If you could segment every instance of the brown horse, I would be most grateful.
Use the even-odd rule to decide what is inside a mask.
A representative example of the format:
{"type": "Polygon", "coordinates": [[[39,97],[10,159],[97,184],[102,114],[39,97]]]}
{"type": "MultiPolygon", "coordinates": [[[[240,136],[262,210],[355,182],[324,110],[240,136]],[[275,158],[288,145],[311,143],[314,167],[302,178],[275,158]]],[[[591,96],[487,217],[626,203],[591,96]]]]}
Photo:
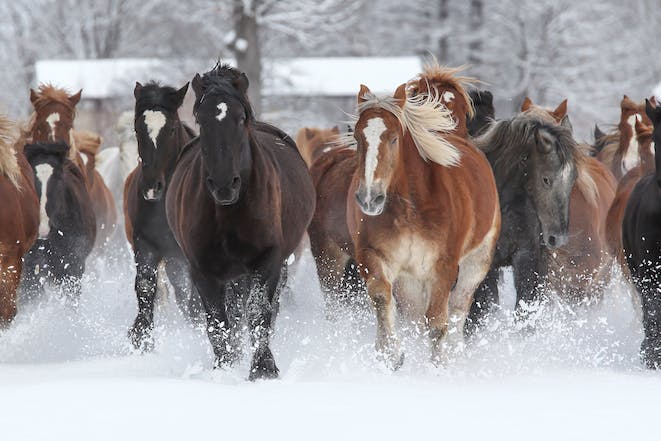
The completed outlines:
{"type": "Polygon", "coordinates": [[[337,146],[336,141],[339,134],[339,128],[336,126],[330,129],[314,128],[305,127],[300,129],[296,137],[296,144],[309,169],[317,159],[337,146]]]}
{"type": "Polygon", "coordinates": [[[419,94],[437,96],[450,112],[457,123],[452,132],[461,137],[468,137],[467,120],[475,115],[472,101],[467,91],[467,87],[478,82],[475,78],[457,75],[465,69],[462,67],[452,68],[445,66],[441,66],[433,59],[424,65],[423,72],[407,83],[407,95],[413,97],[419,94]]]}
{"type": "MultiPolygon", "coordinates": [[[[570,194],[568,240],[567,244],[554,250],[546,250],[548,262],[548,283],[563,299],[578,303],[586,298],[599,295],[610,278],[610,268],[611,256],[606,237],[606,216],[615,195],[616,180],[603,164],[594,158],[585,154],[585,149],[578,148],[583,159],[577,162],[578,178],[570,194]]],[[[560,123],[567,113],[567,102],[566,98],[555,110],[545,109],[536,105],[527,97],[522,106],[522,111],[535,114],[546,121],[560,123]]]]}
{"type": "MultiPolygon", "coordinates": [[[[625,94],[621,102],[621,116],[616,130],[604,136],[596,142],[598,151],[597,157],[612,173],[618,181],[630,170],[636,166],[639,162],[637,141],[635,135],[635,123],[639,120],[643,122],[646,126],[650,126],[651,122],[645,113],[645,103],[636,103],[625,94]]],[[[655,104],[654,96],[649,100],[655,104]]]]}
{"type": "Polygon", "coordinates": [[[362,85],[358,97],[358,120],[355,126],[358,166],[354,172],[347,200],[347,222],[354,246],[354,252],[377,315],[376,349],[391,368],[397,369],[403,361],[395,329],[396,305],[410,317],[423,322],[429,327],[432,346],[432,361],[441,363],[446,355],[444,344],[447,335],[462,339],[464,324],[472,302],[474,291],[489,270],[500,228],[500,213],[494,176],[484,155],[463,137],[450,133],[457,123],[451,112],[445,107],[443,95],[419,94],[407,99],[404,83],[392,97],[378,98],[362,85]]]}
{"type": "Polygon", "coordinates": [[[625,211],[630,195],[636,184],[642,177],[655,171],[654,152],[654,148],[652,138],[653,126],[646,124],[638,119],[635,124],[636,135],[638,147],[638,154],[641,159],[640,163],[624,175],[618,184],[616,195],[609,210],[607,218],[607,228],[606,232],[609,249],[612,255],[616,257],[625,275],[628,275],[628,268],[625,260],[622,239],[622,223],[625,211]]]}
{"type": "Polygon", "coordinates": [[[23,257],[36,241],[39,225],[39,203],[34,184],[34,176],[33,171],[22,151],[13,147],[12,124],[5,116],[0,116],[0,207],[0,275],[0,328],[7,326],[16,315],[16,294],[23,267],[23,257]]]}
{"type": "Polygon", "coordinates": [[[117,218],[117,212],[112,194],[105,184],[100,174],[93,167],[89,169],[85,159],[95,155],[94,147],[89,147],[86,155],[82,154],[76,141],[82,141],[86,146],[90,145],[87,135],[77,135],[73,128],[76,110],[75,106],[80,101],[82,90],[71,96],[63,89],[41,84],[37,91],[30,89],[30,98],[36,114],[31,133],[32,142],[40,142],[45,143],[62,141],[70,145],[70,149],[67,157],[77,165],[85,177],[88,191],[93,201],[97,225],[96,245],[103,245],[112,234],[116,226],[117,218]]]}

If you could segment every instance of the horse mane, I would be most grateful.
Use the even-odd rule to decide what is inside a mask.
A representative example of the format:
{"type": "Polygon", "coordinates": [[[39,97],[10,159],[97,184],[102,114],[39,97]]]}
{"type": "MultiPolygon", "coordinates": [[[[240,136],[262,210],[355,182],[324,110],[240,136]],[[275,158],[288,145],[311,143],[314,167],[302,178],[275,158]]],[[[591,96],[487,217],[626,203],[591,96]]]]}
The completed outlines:
{"type": "Polygon", "coordinates": [[[228,64],[218,62],[212,69],[201,76],[202,88],[203,92],[201,96],[196,98],[193,108],[193,113],[196,115],[200,104],[204,99],[206,95],[212,95],[216,94],[223,95],[229,95],[238,100],[244,109],[246,114],[247,121],[252,122],[255,120],[254,114],[248,98],[246,94],[240,92],[234,85],[241,80],[243,73],[237,69],[232,67],[228,64]]]}
{"type": "Polygon", "coordinates": [[[0,115],[0,173],[5,175],[14,186],[18,189],[20,189],[20,185],[19,180],[21,172],[18,162],[17,153],[14,147],[15,138],[14,133],[14,124],[6,115],[0,115]]]}
{"type": "Polygon", "coordinates": [[[135,114],[138,115],[142,114],[145,110],[159,108],[171,113],[176,113],[178,110],[178,90],[170,86],[163,86],[158,82],[153,80],[146,83],[140,90],[139,96],[136,100],[135,109],[135,114]]]}
{"type": "Polygon", "coordinates": [[[96,155],[102,142],[102,137],[95,133],[88,131],[75,131],[76,146],[79,152],[93,156],[97,156],[96,155]]]}
{"type": "MultiPolygon", "coordinates": [[[[398,120],[404,132],[409,132],[420,156],[425,160],[447,167],[459,165],[461,153],[457,148],[444,138],[443,134],[455,129],[456,123],[451,111],[441,102],[441,97],[429,94],[419,94],[415,96],[408,96],[402,108],[393,96],[379,97],[371,92],[367,92],[361,97],[364,101],[358,104],[358,115],[369,109],[382,109],[394,115],[398,120]]],[[[351,131],[337,137],[337,144],[355,148],[357,142],[351,131]]],[[[353,117],[357,122],[358,117],[353,117]]]]}
{"type": "Polygon", "coordinates": [[[437,92],[441,88],[453,88],[458,91],[461,97],[466,102],[469,119],[474,116],[474,107],[472,99],[470,95],[467,91],[468,88],[480,82],[480,81],[472,77],[458,75],[466,69],[466,66],[452,67],[444,66],[439,64],[434,56],[423,65],[423,72],[411,80],[407,82],[407,92],[411,95],[416,95],[419,91],[421,83],[427,83],[428,89],[432,89],[437,92]]]}
{"type": "Polygon", "coordinates": [[[44,84],[40,84],[37,90],[37,95],[35,101],[33,101],[33,105],[36,110],[46,105],[56,102],[66,107],[74,116],[76,112],[75,105],[70,102],[68,93],[65,89],[56,87],[49,83],[44,84]]]}
{"type": "Polygon", "coordinates": [[[588,157],[581,152],[570,130],[555,123],[549,121],[549,116],[540,118],[536,112],[527,111],[518,114],[509,120],[496,121],[487,132],[473,141],[480,150],[488,154],[495,154],[493,165],[494,172],[507,176],[511,174],[523,158],[527,157],[529,140],[533,137],[536,131],[544,130],[559,141],[555,143],[557,155],[562,165],[573,162],[577,170],[577,177],[576,184],[583,195],[592,205],[596,205],[598,196],[596,183],[588,172],[588,157]]]}

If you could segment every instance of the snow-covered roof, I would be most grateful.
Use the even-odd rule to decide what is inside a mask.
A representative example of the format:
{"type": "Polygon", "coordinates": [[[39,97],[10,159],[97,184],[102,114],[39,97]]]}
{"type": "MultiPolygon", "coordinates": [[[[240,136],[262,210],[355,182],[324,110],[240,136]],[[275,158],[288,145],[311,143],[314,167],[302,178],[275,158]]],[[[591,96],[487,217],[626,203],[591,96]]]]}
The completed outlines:
{"type": "MultiPolygon", "coordinates": [[[[417,57],[318,57],[312,58],[273,59],[265,61],[264,95],[333,96],[353,96],[358,92],[360,84],[365,84],[375,93],[392,93],[398,85],[416,75],[421,70],[421,60],[417,57]]],[[[83,98],[100,99],[126,95],[131,93],[134,82],[154,79],[166,82],[170,79],[166,75],[176,71],[177,67],[183,73],[189,71],[192,66],[209,66],[208,62],[191,63],[190,60],[178,64],[158,59],[96,59],[92,60],[41,60],[36,63],[36,79],[38,83],[50,83],[74,91],[83,89],[83,98]]],[[[222,60],[231,63],[233,60],[222,60]]]]}

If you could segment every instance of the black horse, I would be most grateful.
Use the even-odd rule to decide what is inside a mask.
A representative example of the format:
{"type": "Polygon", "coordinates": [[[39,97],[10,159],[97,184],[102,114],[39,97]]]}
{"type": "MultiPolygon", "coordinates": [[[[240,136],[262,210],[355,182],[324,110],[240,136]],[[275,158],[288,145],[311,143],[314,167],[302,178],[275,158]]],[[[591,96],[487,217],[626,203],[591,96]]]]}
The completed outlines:
{"type": "Polygon", "coordinates": [[[661,204],[661,108],[654,106],[646,99],[646,113],[654,125],[653,137],[655,149],[655,172],[642,177],[632,191],[624,215],[622,227],[622,236],[626,260],[636,289],[641,296],[643,312],[644,339],[641,346],[641,354],[647,366],[653,368],[661,368],[661,270],[661,204]]]}
{"type": "Polygon", "coordinates": [[[27,144],[24,149],[25,154],[34,171],[36,188],[40,204],[40,222],[38,239],[25,257],[25,268],[23,282],[29,296],[41,292],[45,282],[51,282],[63,287],[74,302],[79,300],[81,288],[81,280],[85,270],[85,260],[92,250],[96,236],[96,220],[91,199],[86,186],[85,178],[79,168],[68,158],[69,146],[61,142],[51,144],[43,143],[27,144]]]}
{"type": "Polygon", "coordinates": [[[186,261],[167,223],[165,211],[165,196],[169,182],[182,149],[196,135],[179,119],[178,110],[182,103],[188,87],[188,83],[179,90],[152,82],[143,86],[137,82],[134,91],[135,103],[135,130],[141,162],[126,179],[124,193],[125,228],[127,237],[133,248],[136,267],[135,289],[138,303],[138,314],[129,332],[129,338],[136,348],[147,350],[154,348],[152,338],[154,301],[156,295],[158,266],[163,262],[168,278],[174,287],[176,299],[184,314],[194,315],[200,312],[199,300],[195,292],[191,289],[186,261]]]}
{"type": "Polygon", "coordinates": [[[499,302],[498,289],[499,269],[506,266],[512,266],[517,297],[517,310],[521,311],[524,302],[530,302],[538,299],[540,286],[546,273],[546,263],[543,252],[544,247],[555,248],[563,246],[568,241],[569,207],[570,193],[577,177],[578,151],[566,118],[559,126],[544,122],[531,115],[519,114],[511,119],[494,123],[487,133],[475,140],[477,146],[485,152],[494,172],[499,193],[502,221],[500,234],[491,268],[481,285],[476,291],[470,313],[467,330],[471,332],[493,305],[499,302]]]}
{"type": "Polygon", "coordinates": [[[474,115],[471,119],[467,113],[467,125],[469,136],[476,137],[484,133],[495,120],[495,109],[493,103],[493,97],[491,92],[487,90],[472,90],[468,93],[474,105],[474,115]]]}
{"type": "Polygon", "coordinates": [[[285,283],[280,273],[285,261],[298,245],[312,217],[315,202],[313,185],[305,163],[292,139],[279,129],[255,120],[247,97],[248,79],[244,73],[225,65],[218,65],[202,76],[197,74],[192,82],[196,97],[194,114],[200,127],[200,137],[189,144],[174,172],[167,195],[167,215],[169,224],[190,264],[192,277],[207,313],[208,333],[216,358],[215,366],[229,365],[237,359],[239,353],[230,330],[232,326],[228,313],[238,302],[246,301],[245,309],[254,352],[249,379],[277,377],[278,372],[269,343],[277,310],[279,291],[285,283]],[[230,283],[239,281],[243,287],[240,298],[232,297],[230,283]]]}

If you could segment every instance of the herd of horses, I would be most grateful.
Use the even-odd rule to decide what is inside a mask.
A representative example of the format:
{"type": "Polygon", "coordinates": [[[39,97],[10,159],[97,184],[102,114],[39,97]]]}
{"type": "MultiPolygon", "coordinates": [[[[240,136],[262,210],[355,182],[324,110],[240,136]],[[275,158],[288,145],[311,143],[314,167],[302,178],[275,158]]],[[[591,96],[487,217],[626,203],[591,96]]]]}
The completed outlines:
{"type": "Polygon", "coordinates": [[[161,273],[168,276],[177,304],[187,316],[205,319],[217,367],[231,366],[241,355],[243,328],[247,328],[253,353],[249,379],[272,378],[279,374],[270,345],[281,292],[286,288],[288,267],[308,241],[328,310],[355,305],[354,300],[370,299],[376,314],[376,354],[393,370],[404,363],[397,323],[412,322],[425,328],[431,342],[431,361],[442,365],[498,306],[500,273],[505,266],[513,269],[517,319],[525,320],[529,307],[551,293],[574,305],[591,305],[601,298],[618,266],[632,287],[634,304],[641,308],[645,335],[640,354],[648,367],[661,367],[661,165],[654,149],[661,140],[661,111],[653,98],[639,104],[624,96],[619,124],[608,134],[595,127],[594,146],[575,141],[565,99],[556,109],[541,108],[526,97],[520,112],[507,119],[495,119],[492,93],[474,88],[476,80],[431,61],[415,78],[402,83],[391,95],[379,96],[362,84],[357,96],[357,113],[348,130],[302,128],[295,141],[280,129],[255,119],[248,97],[249,78],[235,68],[219,64],[190,82],[196,98],[193,111],[199,134],[178,118],[189,84],[178,89],[153,82],[135,84],[135,112],[122,116],[120,148],[99,150],[101,137],[74,129],[76,105],[82,96],[46,84],[29,93],[35,112],[21,125],[0,117],[0,324],[8,327],[17,312],[17,292],[35,295],[49,285],[59,287],[74,304],[79,297],[87,257],[107,253],[120,222],[133,252],[138,312],[127,338],[141,352],[153,349],[154,305],[161,273]]]}

